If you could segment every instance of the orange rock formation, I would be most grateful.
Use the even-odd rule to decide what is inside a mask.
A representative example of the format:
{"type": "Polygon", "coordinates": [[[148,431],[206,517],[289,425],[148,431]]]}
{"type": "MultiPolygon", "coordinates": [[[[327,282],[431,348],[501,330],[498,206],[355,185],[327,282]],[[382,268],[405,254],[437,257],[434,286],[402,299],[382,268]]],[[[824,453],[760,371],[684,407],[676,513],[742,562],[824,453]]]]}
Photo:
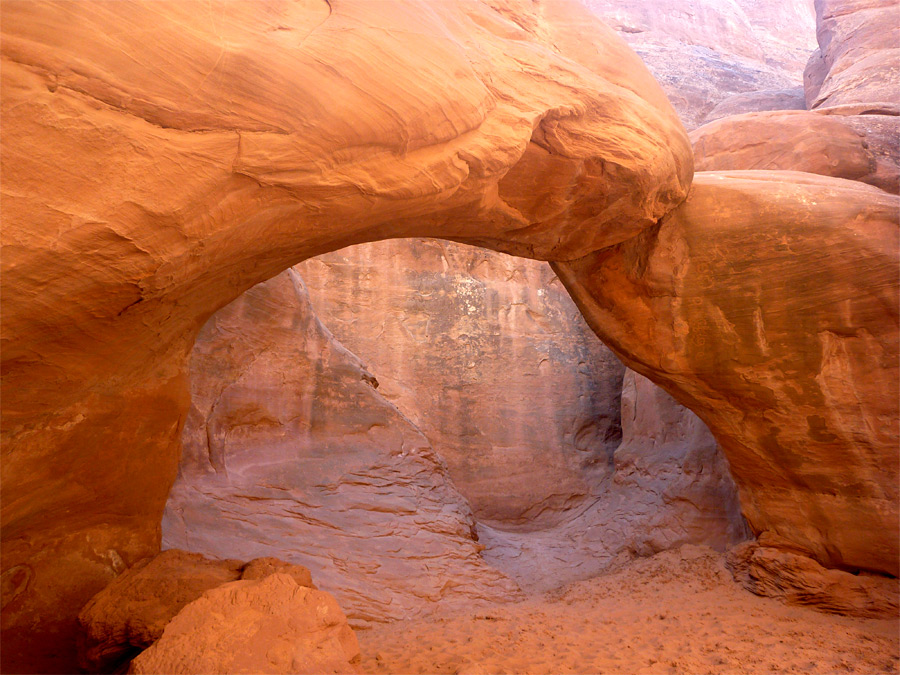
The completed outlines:
{"type": "MultiPolygon", "coordinates": [[[[249,288],[304,259],[354,243],[406,236],[440,237],[552,262],[593,328],[627,364],[662,385],[708,424],[728,457],[750,525],[831,567],[898,574],[897,200],[874,186],[796,172],[704,173],[691,186],[692,152],[686,133],[662,91],[636,55],[589,11],[568,1],[347,2],[43,2],[8,0],[2,4],[2,345],[2,490],[3,670],[70,669],[78,610],[125,567],[159,550],[162,508],[177,470],[182,426],[190,406],[186,365],[196,334],[210,316],[249,288]]],[[[816,107],[883,101],[896,87],[889,2],[858,0],[845,8],[818,0],[820,56],[807,69],[807,99],[816,107]]],[[[277,575],[213,590],[212,604],[257,598],[267,609],[252,619],[264,629],[281,600],[320,602],[289,577],[277,575]]],[[[322,601],[343,653],[340,665],[353,657],[335,607],[322,601]]],[[[139,669],[167,669],[162,641],[139,669]]],[[[171,638],[183,644],[193,625],[187,616],[171,638]]],[[[275,639],[271,647],[293,665],[296,658],[275,639]]]]}

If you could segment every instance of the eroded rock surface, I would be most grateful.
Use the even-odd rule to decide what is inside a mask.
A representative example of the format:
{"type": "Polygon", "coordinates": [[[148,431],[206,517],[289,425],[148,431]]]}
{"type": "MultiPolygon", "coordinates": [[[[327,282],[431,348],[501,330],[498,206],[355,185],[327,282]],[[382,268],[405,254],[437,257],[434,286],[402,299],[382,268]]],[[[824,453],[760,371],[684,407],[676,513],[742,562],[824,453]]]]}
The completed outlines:
{"type": "Polygon", "coordinates": [[[802,87],[788,89],[766,90],[734,94],[719,102],[705,117],[704,124],[723,118],[746,113],[771,110],[805,110],[806,106],[802,87]]]}
{"type": "Polygon", "coordinates": [[[182,609],[167,626],[161,638],[132,662],[128,672],[136,675],[166,673],[181,675],[260,673],[280,674],[291,673],[306,675],[356,673],[359,650],[357,639],[335,599],[328,593],[299,585],[290,575],[277,573],[256,581],[235,581],[208,591],[182,609]]]}
{"type": "Polygon", "coordinates": [[[898,569],[898,340],[898,198],[861,183],[801,172],[756,172],[698,173],[689,200],[651,232],[577,261],[553,265],[594,329],[627,365],[659,382],[700,416],[720,441],[741,493],[743,510],[755,534],[773,531],[828,567],[865,569],[897,575],[898,569]]]}
{"type": "Polygon", "coordinates": [[[225,558],[251,558],[268,555],[310,568],[318,585],[334,594],[354,622],[409,617],[434,602],[504,601],[518,598],[517,586],[480,559],[471,510],[449,477],[445,464],[419,429],[375,389],[379,382],[318,322],[298,273],[290,270],[250,290],[214,315],[201,332],[191,360],[192,407],[183,433],[184,450],[179,477],[172,490],[163,519],[163,545],[225,558]]]}
{"type": "Polygon", "coordinates": [[[4,609],[4,670],[72,668],[76,611],[109,581],[120,561],[128,565],[158,550],[160,515],[178,466],[181,426],[189,406],[186,364],[195,335],[211,314],[247,289],[308,257],[355,243],[393,236],[441,236],[537,258],[569,258],[636,235],[685,198],[692,170],[690,144],[664,94],[634,52],[578,3],[469,2],[276,2],[235,2],[2,3],[3,383],[3,568],[18,590],[4,609]],[[46,649],[50,633],[60,651],[46,649]]]}
{"type": "Polygon", "coordinates": [[[745,588],[758,595],[779,598],[790,604],[811,606],[821,611],[854,616],[890,619],[896,619],[899,610],[900,581],[896,578],[866,574],[855,575],[845,571],[824,568],[802,552],[748,541],[729,551],[727,562],[734,576],[745,588]]]}
{"type": "Polygon", "coordinates": [[[379,383],[378,391],[416,425],[447,464],[453,480],[479,520],[509,528],[536,529],[558,523],[598,496],[611,467],[611,457],[621,439],[619,404],[623,366],[587,327],[573,302],[546,263],[519,259],[480,249],[432,240],[393,240],[354,247],[309,260],[296,267],[309,289],[315,311],[345,347],[362,359],[379,383]]]}
{"type": "Polygon", "coordinates": [[[794,170],[861,181],[895,193],[900,192],[900,144],[896,141],[900,133],[900,110],[875,110],[865,114],[854,114],[856,109],[839,110],[763,112],[732,116],[703,126],[691,132],[697,168],[704,171],[751,169],[756,170],[794,170]]]}
{"type": "Polygon", "coordinates": [[[701,544],[721,551],[749,536],[741,515],[736,488],[714,437],[700,419],[643,376],[629,370],[625,373],[622,394],[622,443],[615,452],[610,473],[600,485],[595,499],[558,526],[527,534],[479,524],[480,539],[487,547],[482,554],[489,562],[530,588],[549,589],[590,577],[637,556],[646,556],[686,544],[701,544]]]}
{"type": "Polygon", "coordinates": [[[277,573],[290,575],[298,585],[314,588],[308,569],[272,558],[258,559],[246,563],[236,560],[212,560],[198,554],[177,550],[168,550],[138,563],[118,576],[112,583],[91,599],[79,614],[79,667],[88,672],[118,672],[130,659],[159,639],[168,623],[189,603],[200,597],[205,591],[239,579],[255,580],[277,573]]]}

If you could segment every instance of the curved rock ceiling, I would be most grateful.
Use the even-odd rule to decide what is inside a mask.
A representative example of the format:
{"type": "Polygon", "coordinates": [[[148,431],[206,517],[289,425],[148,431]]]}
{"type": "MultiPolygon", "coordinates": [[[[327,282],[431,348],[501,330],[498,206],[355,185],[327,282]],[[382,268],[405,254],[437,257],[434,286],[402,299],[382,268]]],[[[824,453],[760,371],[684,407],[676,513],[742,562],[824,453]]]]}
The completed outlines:
{"type": "Polygon", "coordinates": [[[897,573],[897,349],[896,200],[873,187],[797,173],[705,174],[684,206],[692,177],[692,152],[686,133],[663,93],[635,54],[597,19],[574,3],[359,1],[255,2],[42,3],[12,0],[2,3],[3,602],[4,660],[47,668],[71,658],[65,639],[79,607],[123,567],[158,549],[160,514],[175,474],[188,399],[186,356],[204,320],[239,294],[300,260],[354,243],[404,236],[441,237],[553,262],[594,328],[629,365],[665,387],[710,425],[730,460],[750,522],[831,565],[897,573]]]}

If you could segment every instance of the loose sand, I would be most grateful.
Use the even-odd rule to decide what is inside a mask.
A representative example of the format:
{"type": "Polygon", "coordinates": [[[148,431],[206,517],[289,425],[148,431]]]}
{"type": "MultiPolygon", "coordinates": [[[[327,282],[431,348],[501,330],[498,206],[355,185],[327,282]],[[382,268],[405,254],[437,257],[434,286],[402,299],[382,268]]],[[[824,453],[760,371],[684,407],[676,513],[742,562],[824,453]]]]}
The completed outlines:
{"type": "Polygon", "coordinates": [[[750,594],[735,583],[725,567],[723,556],[705,548],[686,547],[629,563],[619,571],[568,585],[550,593],[534,594],[521,603],[494,606],[488,610],[445,609],[421,619],[382,624],[358,633],[365,673],[434,673],[467,675],[509,673],[534,674],[563,673],[685,673],[853,673],[870,674],[900,672],[898,621],[862,619],[825,614],[750,594]]]}

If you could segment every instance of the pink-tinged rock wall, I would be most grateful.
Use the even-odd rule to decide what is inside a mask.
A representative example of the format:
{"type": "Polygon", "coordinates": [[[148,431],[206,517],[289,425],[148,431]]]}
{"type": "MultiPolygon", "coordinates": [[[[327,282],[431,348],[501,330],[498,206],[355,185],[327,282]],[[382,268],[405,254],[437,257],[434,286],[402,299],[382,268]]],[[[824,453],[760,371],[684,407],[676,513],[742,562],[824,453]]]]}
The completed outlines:
{"type": "Polygon", "coordinates": [[[607,0],[583,0],[586,5],[619,33],[637,52],[660,83],[688,129],[692,129],[731,110],[744,111],[805,107],[802,100],[803,68],[815,46],[815,14],[812,0],[649,0],[645,2],[624,3],[607,0]]]}
{"type": "Polygon", "coordinates": [[[418,427],[446,462],[456,485],[472,506],[478,521],[533,530],[559,522],[596,497],[610,470],[612,453],[620,442],[619,403],[623,366],[588,328],[568,294],[545,263],[514,258],[489,251],[436,240],[393,240],[349,248],[306,261],[296,268],[306,282],[315,311],[343,345],[360,358],[380,382],[378,392],[394,404],[418,427]]]}
{"type": "Polygon", "coordinates": [[[743,520],[735,484],[715,439],[702,421],[643,376],[626,369],[622,392],[622,441],[614,454],[611,469],[596,491],[596,497],[558,525],[535,532],[518,532],[479,524],[479,537],[487,547],[482,555],[491,563],[528,587],[550,589],[574,580],[588,578],[635,556],[644,556],[688,543],[707,545],[722,550],[750,536],[743,520]]]}
{"type": "Polygon", "coordinates": [[[392,241],[342,251],[306,262],[277,279],[256,287],[213,317],[200,336],[192,360],[193,408],[184,432],[185,457],[164,518],[164,545],[225,557],[276,556],[308,566],[356,620],[397,618],[428,609],[428,600],[516,598],[484,561],[530,588],[547,589],[598,573],[625,556],[645,555],[690,542],[721,548],[747,537],[734,485],[717,444],[701,421],[646,379],[627,370],[622,398],[622,436],[619,425],[623,367],[583,324],[555,277],[544,267],[444,242],[392,241]],[[395,455],[396,442],[383,431],[411,432],[432,454],[434,478],[452,476],[452,484],[426,481],[428,469],[400,459],[386,471],[382,457],[395,455]],[[318,321],[306,299],[299,273],[312,280],[316,307],[362,352],[373,355],[364,368],[318,321]],[[479,543],[473,548],[472,531],[443,540],[432,532],[452,512],[478,531],[479,543]],[[413,473],[418,497],[414,516],[384,494],[406,494],[413,473]],[[448,586],[437,595],[422,590],[439,577],[448,586]],[[335,471],[354,473],[353,488],[333,476],[335,471]],[[356,419],[365,412],[368,422],[369,432],[361,436],[356,419]],[[346,515],[356,507],[371,510],[366,519],[346,515]],[[425,557],[421,547],[426,540],[436,543],[425,557]],[[473,501],[473,520],[463,495],[473,501]]]}
{"type": "Polygon", "coordinates": [[[334,594],[353,622],[407,617],[432,603],[502,601],[517,598],[518,587],[481,560],[471,511],[449,477],[446,466],[421,431],[376,389],[378,383],[354,356],[341,346],[316,318],[299,275],[291,270],[255,287],[214,315],[200,333],[191,360],[192,406],[184,429],[182,462],[163,517],[163,547],[185,549],[221,558],[275,557],[308,567],[319,587],[334,594]]]}
{"type": "Polygon", "coordinates": [[[897,65],[900,54],[900,9],[894,0],[816,0],[817,34],[818,49],[811,55],[803,77],[807,104],[810,109],[851,104],[900,103],[900,70],[897,65]]]}

